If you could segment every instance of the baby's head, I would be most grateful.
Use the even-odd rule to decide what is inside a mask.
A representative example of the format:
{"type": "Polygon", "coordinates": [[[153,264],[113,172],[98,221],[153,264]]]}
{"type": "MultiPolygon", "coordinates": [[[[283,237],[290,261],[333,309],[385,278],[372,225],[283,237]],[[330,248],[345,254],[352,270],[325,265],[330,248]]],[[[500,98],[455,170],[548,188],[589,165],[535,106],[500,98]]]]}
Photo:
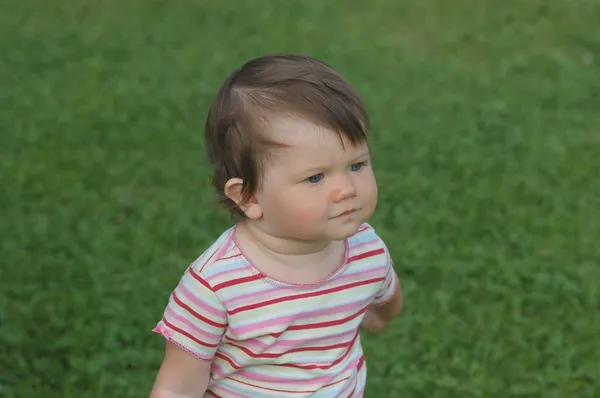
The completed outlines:
{"type": "Polygon", "coordinates": [[[372,216],[377,200],[377,189],[371,165],[367,141],[368,119],[362,102],[358,95],[338,73],[324,63],[309,57],[293,55],[271,55],[252,60],[231,74],[221,86],[212,104],[207,118],[205,134],[207,152],[214,169],[213,183],[220,195],[221,201],[232,214],[253,222],[266,232],[282,238],[306,240],[331,240],[342,239],[356,233],[358,226],[372,216]]]}

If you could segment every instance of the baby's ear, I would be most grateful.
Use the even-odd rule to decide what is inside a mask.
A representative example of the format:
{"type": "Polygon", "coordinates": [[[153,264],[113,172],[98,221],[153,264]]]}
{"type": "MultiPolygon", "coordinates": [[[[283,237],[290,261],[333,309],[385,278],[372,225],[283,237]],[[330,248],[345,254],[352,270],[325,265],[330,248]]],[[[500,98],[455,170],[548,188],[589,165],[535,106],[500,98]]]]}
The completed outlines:
{"type": "Polygon", "coordinates": [[[243,180],[239,178],[232,178],[226,182],[224,189],[225,195],[235,203],[243,211],[247,218],[254,220],[260,219],[262,216],[262,211],[259,204],[256,200],[255,196],[246,197],[243,193],[243,180]]]}

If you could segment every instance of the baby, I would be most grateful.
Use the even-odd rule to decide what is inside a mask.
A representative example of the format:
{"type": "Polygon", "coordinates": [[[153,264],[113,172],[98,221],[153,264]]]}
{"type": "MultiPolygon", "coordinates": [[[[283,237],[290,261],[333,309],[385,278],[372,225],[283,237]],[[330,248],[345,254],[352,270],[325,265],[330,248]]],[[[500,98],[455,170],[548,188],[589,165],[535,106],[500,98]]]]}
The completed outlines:
{"type": "Polygon", "coordinates": [[[360,327],[372,332],[380,331],[401,311],[402,301],[398,279],[387,247],[367,222],[376,208],[377,188],[367,142],[368,120],[362,101],[346,81],[325,63],[309,57],[293,55],[271,55],[252,60],[231,74],[221,86],[210,108],[205,127],[206,148],[214,171],[213,181],[222,202],[235,218],[235,225],[224,231],[208,249],[188,267],[171,295],[162,318],[153,330],[167,338],[165,356],[151,394],[152,398],[202,397],[251,398],[274,397],[363,397],[367,371],[359,333],[360,327]]]}

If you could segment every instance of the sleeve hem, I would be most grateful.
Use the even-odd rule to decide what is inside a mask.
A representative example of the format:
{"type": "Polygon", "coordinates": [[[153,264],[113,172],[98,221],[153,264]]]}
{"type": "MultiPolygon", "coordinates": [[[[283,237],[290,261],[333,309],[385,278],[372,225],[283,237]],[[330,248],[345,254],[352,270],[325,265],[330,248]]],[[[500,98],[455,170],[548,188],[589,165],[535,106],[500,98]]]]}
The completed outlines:
{"type": "Polygon", "coordinates": [[[392,300],[393,296],[386,299],[386,300],[373,303],[373,306],[378,307],[379,307],[383,306],[387,304],[392,300]]]}
{"type": "Polygon", "coordinates": [[[373,304],[375,307],[379,307],[385,305],[391,301],[394,297],[395,296],[398,289],[398,287],[399,281],[397,276],[393,270],[391,271],[394,272],[391,291],[391,294],[383,300],[374,300],[373,304]]]}
{"type": "Polygon", "coordinates": [[[173,334],[171,330],[166,328],[162,325],[158,325],[151,331],[163,336],[167,341],[174,344],[194,357],[199,360],[211,362],[214,358],[200,354],[189,347],[173,338],[173,334]]]}

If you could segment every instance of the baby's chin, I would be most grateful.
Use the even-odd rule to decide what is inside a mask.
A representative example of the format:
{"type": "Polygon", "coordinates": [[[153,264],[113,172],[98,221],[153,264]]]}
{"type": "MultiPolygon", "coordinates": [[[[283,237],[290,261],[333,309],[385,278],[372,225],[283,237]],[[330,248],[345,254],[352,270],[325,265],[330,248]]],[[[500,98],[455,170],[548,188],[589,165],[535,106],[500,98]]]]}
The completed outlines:
{"type": "Polygon", "coordinates": [[[351,237],[355,235],[358,231],[360,226],[363,222],[354,221],[352,222],[348,222],[343,225],[337,227],[333,230],[329,231],[327,238],[331,240],[343,240],[351,237]]]}

